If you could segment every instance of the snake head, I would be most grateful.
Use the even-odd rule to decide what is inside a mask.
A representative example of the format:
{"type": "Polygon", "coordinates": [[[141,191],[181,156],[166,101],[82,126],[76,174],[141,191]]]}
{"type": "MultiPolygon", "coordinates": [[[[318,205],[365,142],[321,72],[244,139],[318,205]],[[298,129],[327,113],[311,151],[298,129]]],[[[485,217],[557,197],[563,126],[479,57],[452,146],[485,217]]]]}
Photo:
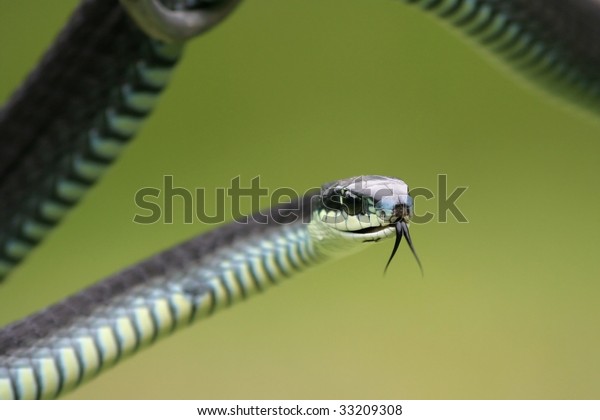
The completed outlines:
{"type": "Polygon", "coordinates": [[[408,185],[400,179],[375,175],[369,175],[344,179],[323,185],[321,192],[322,208],[320,212],[320,219],[335,229],[354,235],[359,239],[370,242],[380,236],[371,234],[393,231],[393,225],[402,220],[408,222],[412,214],[413,200],[408,191],[408,185]]]}
{"type": "Polygon", "coordinates": [[[412,243],[408,228],[408,224],[413,214],[413,200],[409,193],[408,185],[400,179],[375,175],[370,175],[344,179],[325,184],[321,190],[321,206],[318,212],[318,217],[325,225],[334,230],[340,235],[351,240],[365,242],[375,242],[395,235],[396,240],[392,253],[386,266],[386,270],[394,256],[402,238],[406,238],[408,244],[420,267],[420,262],[412,243]]]}

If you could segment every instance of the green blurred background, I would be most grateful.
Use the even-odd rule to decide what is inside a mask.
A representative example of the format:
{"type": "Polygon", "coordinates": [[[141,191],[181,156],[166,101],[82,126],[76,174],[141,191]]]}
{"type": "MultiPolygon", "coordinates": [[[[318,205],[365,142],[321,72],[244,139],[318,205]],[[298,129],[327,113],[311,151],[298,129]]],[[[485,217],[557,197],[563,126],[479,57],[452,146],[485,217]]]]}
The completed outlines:
{"type": "MultiPolygon", "coordinates": [[[[458,203],[470,223],[438,222],[412,226],[412,235],[425,267],[424,279],[405,247],[384,278],[381,274],[392,244],[381,244],[351,258],[318,267],[262,295],[182,331],[135,356],[66,397],[72,398],[315,399],[600,398],[599,258],[598,169],[600,126],[595,120],[530,87],[435,19],[399,2],[347,0],[247,0],[232,17],[217,29],[192,43],[152,118],[103,180],[0,290],[0,322],[4,324],[22,317],[151,254],[208,228],[199,224],[133,224],[135,191],[144,186],[160,187],[163,175],[173,175],[176,186],[224,188],[236,174],[245,182],[260,174],[263,186],[305,189],[339,177],[373,173],[401,177],[412,187],[425,187],[437,192],[437,174],[448,174],[449,187],[470,186],[458,203]]],[[[0,2],[0,99],[5,100],[31,69],[76,5],[76,1],[48,2],[0,2]]],[[[435,201],[417,200],[417,212],[436,211],[435,201]]]]}

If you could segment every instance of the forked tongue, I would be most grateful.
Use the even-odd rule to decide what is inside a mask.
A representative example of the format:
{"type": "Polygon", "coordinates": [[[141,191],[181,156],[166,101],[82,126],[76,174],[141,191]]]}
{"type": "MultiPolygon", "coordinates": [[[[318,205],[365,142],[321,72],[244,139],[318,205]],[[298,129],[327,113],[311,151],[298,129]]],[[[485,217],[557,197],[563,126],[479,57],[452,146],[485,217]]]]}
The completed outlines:
{"type": "Polygon", "coordinates": [[[411,251],[414,256],[419,267],[422,275],[424,274],[422,265],[413,245],[411,237],[409,231],[407,223],[403,220],[396,224],[396,237],[394,246],[391,254],[384,270],[384,275],[387,270],[396,253],[402,239],[402,237],[406,237],[406,240],[411,251]]]}

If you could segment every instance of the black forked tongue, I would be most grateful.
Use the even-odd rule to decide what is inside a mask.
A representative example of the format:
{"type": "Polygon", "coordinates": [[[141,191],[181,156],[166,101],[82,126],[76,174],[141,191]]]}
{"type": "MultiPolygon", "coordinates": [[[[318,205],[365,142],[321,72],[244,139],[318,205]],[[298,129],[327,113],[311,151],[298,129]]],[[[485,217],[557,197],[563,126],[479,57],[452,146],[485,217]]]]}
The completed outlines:
{"type": "Polygon", "coordinates": [[[384,273],[385,274],[399,247],[402,237],[406,237],[406,240],[410,249],[413,254],[420,269],[423,276],[423,268],[419,258],[414,248],[410,235],[409,231],[408,226],[405,221],[401,221],[396,224],[396,238],[394,246],[391,254],[385,268],[384,273]]]}

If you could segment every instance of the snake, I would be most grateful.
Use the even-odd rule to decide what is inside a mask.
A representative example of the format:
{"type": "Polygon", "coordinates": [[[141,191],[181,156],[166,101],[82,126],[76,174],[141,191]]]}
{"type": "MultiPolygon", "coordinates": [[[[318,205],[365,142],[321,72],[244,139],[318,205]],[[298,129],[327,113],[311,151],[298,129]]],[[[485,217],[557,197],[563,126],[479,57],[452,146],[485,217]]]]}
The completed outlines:
{"type": "MultiPolygon", "coordinates": [[[[36,399],[57,398],[181,327],[207,317],[312,267],[353,253],[390,238],[396,238],[386,270],[404,238],[420,266],[408,227],[414,207],[407,184],[398,178],[378,175],[364,175],[332,181],[294,200],[251,215],[246,221],[228,223],[125,269],[72,296],[0,330],[0,399],[36,399]]],[[[144,120],[149,116],[172,75],[189,40],[219,25],[241,2],[228,0],[83,0],[38,65],[0,111],[0,281],[4,281],[84,196],[135,136],[144,120]]],[[[463,32],[534,83],[594,113],[599,106],[600,86],[597,73],[600,63],[600,1],[589,0],[403,0],[407,4],[423,9],[463,32]]]]}

